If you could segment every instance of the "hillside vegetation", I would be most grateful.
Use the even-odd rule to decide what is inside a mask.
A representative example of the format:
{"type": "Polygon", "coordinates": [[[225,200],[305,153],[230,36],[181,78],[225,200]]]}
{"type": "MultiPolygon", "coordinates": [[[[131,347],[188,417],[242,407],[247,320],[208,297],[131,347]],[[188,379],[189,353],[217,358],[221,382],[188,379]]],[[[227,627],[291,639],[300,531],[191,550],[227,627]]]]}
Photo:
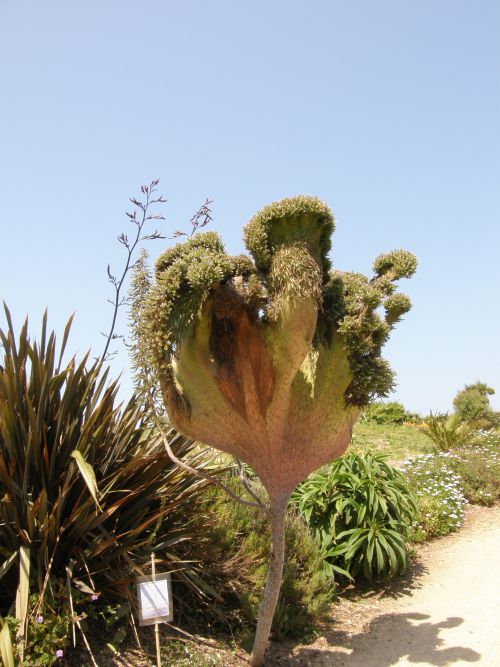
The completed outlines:
{"type": "Polygon", "coordinates": [[[355,426],[349,451],[359,454],[368,450],[386,455],[390,463],[396,463],[412,456],[429,452],[432,448],[432,444],[429,439],[416,424],[407,425],[381,424],[360,421],[355,426]]]}

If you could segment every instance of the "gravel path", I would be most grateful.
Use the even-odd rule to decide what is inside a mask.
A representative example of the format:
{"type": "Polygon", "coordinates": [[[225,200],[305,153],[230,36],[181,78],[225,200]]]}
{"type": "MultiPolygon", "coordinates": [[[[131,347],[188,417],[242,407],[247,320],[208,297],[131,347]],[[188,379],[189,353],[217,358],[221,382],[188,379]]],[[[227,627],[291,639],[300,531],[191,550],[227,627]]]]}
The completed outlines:
{"type": "Polygon", "coordinates": [[[312,646],[292,647],[280,653],[271,654],[266,665],[287,665],[295,667],[384,667],[410,665],[414,667],[480,665],[484,667],[500,667],[499,601],[500,585],[500,505],[493,508],[472,508],[461,531],[427,544],[420,549],[416,575],[407,589],[388,591],[384,596],[344,602],[338,605],[338,618],[333,631],[327,633],[312,646]]]}

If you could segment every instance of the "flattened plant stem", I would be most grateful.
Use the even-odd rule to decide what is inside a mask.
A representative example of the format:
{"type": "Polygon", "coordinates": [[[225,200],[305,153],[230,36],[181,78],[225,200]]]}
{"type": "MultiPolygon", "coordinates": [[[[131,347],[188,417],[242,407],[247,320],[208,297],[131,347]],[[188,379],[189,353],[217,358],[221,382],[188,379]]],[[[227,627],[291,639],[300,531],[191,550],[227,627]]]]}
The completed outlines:
{"type": "Polygon", "coordinates": [[[244,505],[258,510],[263,513],[267,512],[267,508],[253,492],[249,491],[250,495],[255,498],[255,502],[247,501],[236,494],[227,486],[214,477],[193,468],[175,456],[171,448],[168,436],[163,428],[155,407],[153,400],[148,390],[147,395],[148,403],[155,422],[164,444],[164,446],[171,460],[181,468],[197,477],[205,480],[220,488],[234,500],[244,505]]]}
{"type": "Polygon", "coordinates": [[[273,619],[279,596],[283,571],[285,552],[285,518],[289,495],[284,498],[271,502],[270,515],[271,541],[268,575],[262,601],[260,606],[254,643],[249,663],[253,667],[260,667],[263,663],[264,656],[271,629],[273,619]]]}
{"type": "Polygon", "coordinates": [[[214,477],[213,477],[193,468],[174,455],[167,437],[161,429],[161,434],[165,448],[171,460],[184,470],[219,487],[234,500],[244,505],[258,510],[262,512],[266,511],[265,505],[259,501],[255,502],[247,501],[236,494],[228,487],[214,477]]]}

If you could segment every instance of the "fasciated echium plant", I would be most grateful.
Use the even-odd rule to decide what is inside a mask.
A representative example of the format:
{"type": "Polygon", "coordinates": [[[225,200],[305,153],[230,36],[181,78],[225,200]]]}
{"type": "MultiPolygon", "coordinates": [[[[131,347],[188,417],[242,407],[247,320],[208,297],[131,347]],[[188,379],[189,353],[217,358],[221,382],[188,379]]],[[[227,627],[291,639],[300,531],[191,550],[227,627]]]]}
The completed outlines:
{"type": "Polygon", "coordinates": [[[245,244],[251,256],[229,256],[216,232],[199,233],[163,253],[156,262],[156,274],[141,310],[141,341],[160,382],[163,399],[172,425],[185,435],[230,454],[254,468],[267,492],[272,544],[267,582],[262,600],[250,663],[261,666],[280,589],[284,558],[284,518],[290,494],[297,484],[314,470],[344,452],[361,409],[375,397],[388,395],[393,385],[393,374],[380,352],[396,322],[410,309],[410,298],[396,291],[395,282],[414,273],[417,262],[413,254],[399,249],[379,256],[373,263],[374,277],[333,270],[328,257],[335,220],[326,204],[312,196],[298,196],[270,204],[252,218],[244,229],[245,244]]]}

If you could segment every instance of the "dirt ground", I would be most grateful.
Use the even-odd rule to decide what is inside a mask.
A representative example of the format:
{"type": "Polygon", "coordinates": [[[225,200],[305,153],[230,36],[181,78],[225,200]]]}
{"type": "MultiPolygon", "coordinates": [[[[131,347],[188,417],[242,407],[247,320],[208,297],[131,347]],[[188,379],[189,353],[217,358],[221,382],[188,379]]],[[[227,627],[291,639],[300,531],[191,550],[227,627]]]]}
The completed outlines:
{"type": "MultiPolygon", "coordinates": [[[[403,577],[378,590],[344,595],[332,608],[331,622],[321,629],[321,635],[313,644],[301,645],[291,642],[271,645],[267,652],[266,667],[385,667],[410,665],[414,667],[480,665],[484,667],[500,667],[499,597],[500,589],[500,504],[492,508],[469,507],[464,525],[459,532],[421,546],[409,572],[403,577]]],[[[205,640],[204,655],[213,657],[215,665],[226,667],[243,667],[248,664],[241,650],[229,652],[213,641],[205,640]]],[[[132,652],[113,658],[96,655],[98,666],[143,667],[154,663],[132,652]]],[[[72,666],[91,664],[87,655],[80,658],[69,662],[72,666]]],[[[154,645],[145,647],[154,655],[154,645]]],[[[168,637],[164,635],[161,640],[168,642],[168,637]]]]}
{"type": "Polygon", "coordinates": [[[436,666],[460,666],[474,663],[483,667],[500,667],[499,597],[500,589],[500,505],[493,508],[470,508],[463,528],[459,532],[426,544],[420,548],[411,575],[383,592],[362,596],[356,600],[343,599],[333,608],[333,627],[312,645],[276,649],[270,651],[268,666],[314,667],[384,667],[409,665],[413,667],[436,666]]]}

